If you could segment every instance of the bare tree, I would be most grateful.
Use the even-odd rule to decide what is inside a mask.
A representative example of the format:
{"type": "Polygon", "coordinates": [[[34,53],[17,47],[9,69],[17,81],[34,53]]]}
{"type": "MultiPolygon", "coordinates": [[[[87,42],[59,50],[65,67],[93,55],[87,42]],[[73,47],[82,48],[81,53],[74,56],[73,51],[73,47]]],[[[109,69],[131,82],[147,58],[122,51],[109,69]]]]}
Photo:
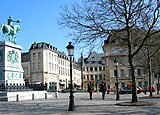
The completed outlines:
{"type": "Polygon", "coordinates": [[[146,40],[144,45],[140,52],[139,53],[136,57],[136,61],[139,57],[139,63],[138,63],[140,67],[144,67],[143,68],[148,70],[149,86],[150,92],[149,90],[150,94],[150,98],[151,97],[153,96],[152,91],[152,84],[153,86],[152,77],[153,71],[154,71],[157,65],[155,59],[159,59],[157,57],[158,52],[160,51],[159,38],[160,34],[158,34],[160,33],[156,34],[150,38],[146,40]]]}
{"type": "Polygon", "coordinates": [[[130,102],[138,102],[137,92],[136,85],[136,79],[134,74],[135,68],[133,61],[133,59],[139,52],[143,46],[146,40],[153,36],[155,34],[159,32],[160,32],[158,27],[159,27],[158,23],[159,19],[159,1],[157,0],[85,0],[80,4],[75,3],[71,8],[71,10],[68,6],[64,7],[64,12],[61,14],[61,18],[58,20],[58,24],[62,27],[66,27],[72,29],[70,35],[75,43],[80,43],[91,46],[97,45],[97,41],[99,41],[99,43],[102,43],[103,39],[108,37],[106,36],[110,35],[114,35],[113,30],[114,30],[118,33],[125,32],[125,36],[120,36],[119,34],[116,34],[118,40],[119,39],[123,40],[128,49],[128,57],[131,70],[132,80],[132,84],[133,88],[132,93],[132,101],[130,102]],[[133,32],[137,27],[137,31],[140,30],[145,30],[138,34],[134,32],[133,32]],[[137,40],[139,38],[138,43],[133,36],[137,36],[137,40]]]}
{"type": "Polygon", "coordinates": [[[159,94],[160,86],[159,88],[160,84],[159,86],[160,82],[160,50],[158,50],[158,53],[157,51],[153,58],[153,60],[154,60],[152,64],[153,64],[153,70],[157,75],[158,73],[157,84],[157,94],[159,94]]]}

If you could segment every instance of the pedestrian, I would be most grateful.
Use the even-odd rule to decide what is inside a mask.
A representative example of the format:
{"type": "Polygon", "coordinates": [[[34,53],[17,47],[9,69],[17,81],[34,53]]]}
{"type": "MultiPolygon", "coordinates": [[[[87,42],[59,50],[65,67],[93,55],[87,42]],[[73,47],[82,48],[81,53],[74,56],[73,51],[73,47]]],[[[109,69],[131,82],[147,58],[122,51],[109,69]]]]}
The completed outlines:
{"type": "Polygon", "coordinates": [[[88,91],[90,98],[91,101],[92,99],[92,94],[94,90],[94,87],[92,83],[90,82],[88,85],[88,91]]]}
{"type": "Polygon", "coordinates": [[[106,91],[106,86],[103,81],[102,84],[100,86],[102,93],[102,99],[104,100],[105,95],[106,91]]]}

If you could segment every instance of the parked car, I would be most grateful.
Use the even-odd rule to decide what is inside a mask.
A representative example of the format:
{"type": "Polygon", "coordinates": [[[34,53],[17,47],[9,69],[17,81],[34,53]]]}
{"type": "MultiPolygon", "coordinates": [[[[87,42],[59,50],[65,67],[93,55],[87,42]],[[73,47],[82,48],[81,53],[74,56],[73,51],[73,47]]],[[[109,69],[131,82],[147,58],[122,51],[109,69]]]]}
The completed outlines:
{"type": "MultiPolygon", "coordinates": [[[[62,89],[61,92],[64,93],[70,92],[70,89],[68,88],[66,89],[62,89]]],[[[77,92],[77,91],[74,87],[72,90],[73,93],[77,92]]]]}
{"type": "MultiPolygon", "coordinates": [[[[152,88],[152,92],[155,92],[155,89],[153,85],[152,88]]],[[[150,87],[148,87],[147,90],[147,92],[150,92],[150,87]]]]}
{"type": "MultiPolygon", "coordinates": [[[[132,87],[127,88],[129,87],[127,87],[122,88],[124,89],[119,90],[119,94],[132,94],[132,87]]],[[[137,92],[138,94],[142,92],[143,91],[142,88],[141,89],[138,85],[137,87],[137,92]]]]}

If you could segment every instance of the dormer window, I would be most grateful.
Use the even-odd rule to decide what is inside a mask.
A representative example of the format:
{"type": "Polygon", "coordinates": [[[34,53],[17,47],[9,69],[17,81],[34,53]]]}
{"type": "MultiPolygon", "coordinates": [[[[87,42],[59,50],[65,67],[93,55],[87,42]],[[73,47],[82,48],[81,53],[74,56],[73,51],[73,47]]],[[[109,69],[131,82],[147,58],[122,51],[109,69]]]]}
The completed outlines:
{"type": "Polygon", "coordinates": [[[42,46],[41,42],[39,45],[38,43],[38,48],[41,48],[42,46]]]}
{"type": "Polygon", "coordinates": [[[33,48],[36,48],[37,45],[35,44],[34,43],[33,48]]]}

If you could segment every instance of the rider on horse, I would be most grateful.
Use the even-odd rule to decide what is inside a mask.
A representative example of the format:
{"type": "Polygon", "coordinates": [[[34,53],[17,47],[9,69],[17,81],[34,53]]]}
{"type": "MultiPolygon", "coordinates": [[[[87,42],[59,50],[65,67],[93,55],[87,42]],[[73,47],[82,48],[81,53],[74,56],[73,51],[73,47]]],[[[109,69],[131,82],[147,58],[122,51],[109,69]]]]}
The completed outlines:
{"type": "Polygon", "coordinates": [[[9,16],[9,19],[6,21],[9,23],[6,23],[14,29],[12,23],[12,22],[16,22],[19,23],[20,21],[21,20],[14,21],[12,18],[12,16],[9,16]]]}
{"type": "Polygon", "coordinates": [[[7,25],[5,24],[1,24],[0,28],[0,32],[1,31],[4,33],[2,35],[4,38],[5,41],[5,36],[7,36],[9,41],[11,41],[10,39],[10,35],[12,37],[12,42],[16,43],[15,42],[16,38],[15,40],[17,32],[20,30],[20,26],[18,25],[12,25],[12,21],[13,22],[19,23],[21,20],[14,21],[12,18],[12,16],[9,16],[9,19],[7,21],[7,25]]]}

